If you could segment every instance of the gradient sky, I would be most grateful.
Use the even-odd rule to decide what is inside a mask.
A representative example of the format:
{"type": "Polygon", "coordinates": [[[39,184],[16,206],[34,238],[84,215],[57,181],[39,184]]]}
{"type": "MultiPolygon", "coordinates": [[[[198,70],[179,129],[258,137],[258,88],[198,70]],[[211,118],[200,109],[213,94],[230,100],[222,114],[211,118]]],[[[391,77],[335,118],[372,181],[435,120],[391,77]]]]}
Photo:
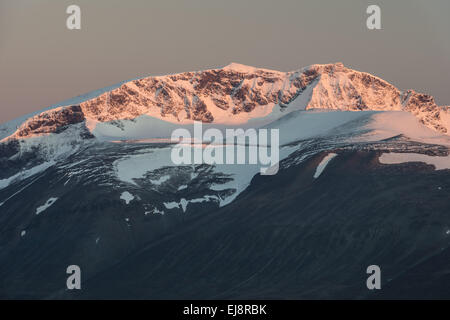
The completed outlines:
{"type": "Polygon", "coordinates": [[[76,96],[132,78],[220,67],[234,62],[284,71],[294,70],[315,63],[343,62],[346,66],[376,75],[390,82],[402,90],[413,89],[433,95],[439,104],[450,104],[450,1],[446,0],[339,0],[220,0],[69,0],[0,0],[0,123],[76,96]],[[66,28],[66,7],[71,4],[80,5],[82,12],[82,30],[72,32],[66,28]],[[366,9],[369,4],[378,4],[382,11],[382,30],[371,31],[366,28],[366,9]]]}

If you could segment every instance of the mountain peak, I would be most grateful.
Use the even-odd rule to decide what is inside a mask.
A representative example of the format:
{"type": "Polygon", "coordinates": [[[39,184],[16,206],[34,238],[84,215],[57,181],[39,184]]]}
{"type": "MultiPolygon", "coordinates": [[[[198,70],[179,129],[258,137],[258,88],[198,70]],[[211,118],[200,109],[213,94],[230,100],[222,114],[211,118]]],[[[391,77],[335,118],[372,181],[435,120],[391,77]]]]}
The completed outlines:
{"type": "Polygon", "coordinates": [[[250,66],[234,62],[231,62],[222,69],[229,70],[236,70],[251,71],[255,69],[255,67],[250,66]]]}
{"type": "Polygon", "coordinates": [[[283,72],[253,67],[233,62],[223,68],[153,77],[148,77],[130,81],[74,106],[46,111],[26,121],[17,130],[15,137],[26,137],[45,133],[58,132],[71,124],[87,121],[92,123],[134,119],[144,114],[170,123],[185,124],[198,121],[220,124],[241,124],[257,119],[270,122],[292,111],[300,110],[319,109],[350,111],[407,111],[415,115],[421,123],[441,133],[448,133],[450,112],[445,108],[438,107],[431,96],[410,90],[403,92],[384,80],[370,74],[347,68],[340,62],[329,64],[314,64],[302,69],[290,72],[283,72]]]}
{"type": "Polygon", "coordinates": [[[263,71],[276,73],[280,73],[280,71],[273,70],[262,68],[255,67],[238,63],[234,62],[232,62],[224,67],[223,66],[223,70],[227,71],[231,71],[241,73],[253,73],[257,71],[263,71]]]}
{"type": "Polygon", "coordinates": [[[339,68],[345,68],[344,64],[341,62],[334,62],[336,63],[319,64],[313,64],[306,68],[332,68],[330,67],[339,68]]]}

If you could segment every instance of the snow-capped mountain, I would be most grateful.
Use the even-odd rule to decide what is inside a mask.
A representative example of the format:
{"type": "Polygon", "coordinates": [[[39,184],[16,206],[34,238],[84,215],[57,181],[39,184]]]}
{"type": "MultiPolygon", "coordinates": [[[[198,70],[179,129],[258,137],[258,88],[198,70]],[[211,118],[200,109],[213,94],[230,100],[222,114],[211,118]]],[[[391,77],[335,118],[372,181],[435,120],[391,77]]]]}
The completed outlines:
{"type": "Polygon", "coordinates": [[[450,224],[448,193],[450,189],[450,108],[437,106],[432,97],[412,91],[401,92],[392,85],[372,75],[352,70],[338,63],[312,66],[291,72],[281,72],[232,64],[225,68],[132,80],[73,100],[66,106],[57,105],[45,111],[0,125],[0,298],[240,298],[368,298],[377,296],[367,292],[365,267],[374,263],[383,267],[383,297],[450,297],[448,273],[450,224]],[[176,128],[192,129],[194,121],[202,121],[204,128],[245,128],[278,129],[280,138],[279,173],[273,176],[261,176],[259,166],[252,164],[207,164],[175,165],[171,160],[173,145],[166,140],[176,128]],[[65,269],[70,264],[78,264],[83,270],[83,291],[74,293],[66,290],[65,269]]]}
{"type": "MultiPolygon", "coordinates": [[[[402,92],[389,83],[369,74],[346,68],[342,63],[310,66],[293,72],[282,72],[251,67],[233,63],[224,68],[131,80],[69,101],[73,105],[65,106],[58,105],[28,118],[23,117],[0,126],[0,155],[5,169],[0,175],[1,180],[47,162],[52,162],[62,157],[66,157],[85,145],[94,143],[99,140],[120,140],[154,138],[169,138],[173,130],[180,126],[189,126],[196,120],[213,126],[263,127],[286,116],[291,112],[305,110],[374,111],[405,111],[415,116],[419,122],[438,133],[447,134],[450,127],[450,112],[448,108],[437,106],[431,96],[410,91],[402,92]],[[25,168],[16,165],[23,162],[25,168]],[[33,156],[36,161],[27,161],[33,156]]],[[[285,135],[296,131],[300,123],[296,123],[285,135]]],[[[328,124],[319,124],[322,130],[329,130],[328,124]]],[[[301,126],[308,127],[308,123],[301,126]]]]}
{"type": "Polygon", "coordinates": [[[323,65],[313,65],[293,72],[282,72],[250,67],[232,63],[224,68],[195,72],[189,72],[173,75],[144,78],[127,82],[114,89],[76,105],[48,110],[29,119],[19,126],[16,132],[7,132],[17,138],[21,138],[60,131],[72,124],[86,122],[90,128],[95,127],[96,123],[135,119],[140,116],[146,115],[169,122],[181,124],[190,123],[194,120],[218,124],[243,124],[252,119],[264,119],[268,123],[292,111],[316,109],[358,111],[364,110],[387,111],[407,111],[412,113],[423,123],[434,130],[445,133],[449,130],[450,114],[447,107],[438,107],[431,96],[410,90],[402,92],[387,82],[370,74],[349,69],[340,63],[323,65]]]}

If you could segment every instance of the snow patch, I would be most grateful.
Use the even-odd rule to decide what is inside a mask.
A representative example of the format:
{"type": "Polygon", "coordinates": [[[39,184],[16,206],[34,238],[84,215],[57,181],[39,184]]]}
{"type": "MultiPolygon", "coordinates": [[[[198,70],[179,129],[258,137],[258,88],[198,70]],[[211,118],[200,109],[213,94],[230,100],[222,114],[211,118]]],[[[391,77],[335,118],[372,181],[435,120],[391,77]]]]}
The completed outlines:
{"type": "Polygon", "coordinates": [[[48,199],[46,203],[45,204],[41,206],[36,209],[36,215],[38,215],[53,205],[58,199],[53,197],[49,199],[48,199]]]}
{"type": "Polygon", "coordinates": [[[155,207],[152,211],[145,211],[144,214],[147,215],[151,213],[152,214],[159,214],[164,215],[164,211],[160,211],[159,209],[155,207]]]}
{"type": "Polygon", "coordinates": [[[124,200],[127,205],[132,201],[135,197],[127,191],[126,191],[122,193],[120,197],[121,200],[124,200]]]}
{"type": "Polygon", "coordinates": [[[213,200],[219,200],[219,198],[217,196],[213,195],[205,195],[204,197],[200,198],[192,199],[188,201],[191,203],[198,203],[207,202],[213,200]]]}
{"type": "Polygon", "coordinates": [[[175,202],[165,202],[163,203],[166,208],[170,210],[170,209],[179,208],[179,203],[175,202]]]}
{"type": "Polygon", "coordinates": [[[27,170],[24,170],[6,179],[4,179],[0,180],[0,190],[5,188],[9,186],[12,182],[20,181],[44,171],[55,164],[54,160],[49,162],[45,162],[39,165],[27,170]]]}
{"type": "Polygon", "coordinates": [[[150,180],[151,183],[155,185],[160,185],[169,180],[170,179],[170,175],[165,175],[167,176],[163,176],[156,180],[150,180]]]}
{"type": "Polygon", "coordinates": [[[186,199],[182,198],[180,201],[180,205],[181,205],[183,212],[185,212],[187,207],[188,201],[186,199]]]}
{"type": "Polygon", "coordinates": [[[320,176],[328,164],[333,158],[337,156],[337,154],[335,153],[329,153],[328,155],[323,158],[323,159],[317,167],[315,172],[314,177],[316,179],[320,176]]]}
{"type": "Polygon", "coordinates": [[[165,207],[168,209],[180,208],[180,205],[183,212],[185,212],[189,203],[199,203],[206,202],[214,200],[219,200],[218,196],[212,195],[205,195],[204,197],[195,199],[187,200],[183,198],[178,203],[176,202],[172,202],[164,203],[165,207]]]}

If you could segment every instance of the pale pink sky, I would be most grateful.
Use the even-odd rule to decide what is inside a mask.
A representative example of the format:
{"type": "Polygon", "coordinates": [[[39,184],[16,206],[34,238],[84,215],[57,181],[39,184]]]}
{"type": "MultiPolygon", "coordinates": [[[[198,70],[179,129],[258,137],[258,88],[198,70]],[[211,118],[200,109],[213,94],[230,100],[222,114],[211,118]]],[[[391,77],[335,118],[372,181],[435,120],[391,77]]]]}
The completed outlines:
{"type": "Polygon", "coordinates": [[[439,104],[450,104],[450,20],[447,15],[450,11],[450,0],[379,0],[375,1],[333,0],[225,0],[130,0],[126,1],[112,0],[1,0],[0,6],[0,123],[73,97],[135,77],[199,70],[222,66],[234,62],[284,71],[294,70],[315,63],[328,63],[341,61],[347,66],[374,74],[392,83],[401,89],[413,89],[433,95],[439,104]],[[382,31],[368,31],[365,26],[367,5],[377,2],[382,10],[382,31]],[[82,31],[70,31],[66,29],[66,7],[71,4],[78,4],[82,10],[82,31]]]}

